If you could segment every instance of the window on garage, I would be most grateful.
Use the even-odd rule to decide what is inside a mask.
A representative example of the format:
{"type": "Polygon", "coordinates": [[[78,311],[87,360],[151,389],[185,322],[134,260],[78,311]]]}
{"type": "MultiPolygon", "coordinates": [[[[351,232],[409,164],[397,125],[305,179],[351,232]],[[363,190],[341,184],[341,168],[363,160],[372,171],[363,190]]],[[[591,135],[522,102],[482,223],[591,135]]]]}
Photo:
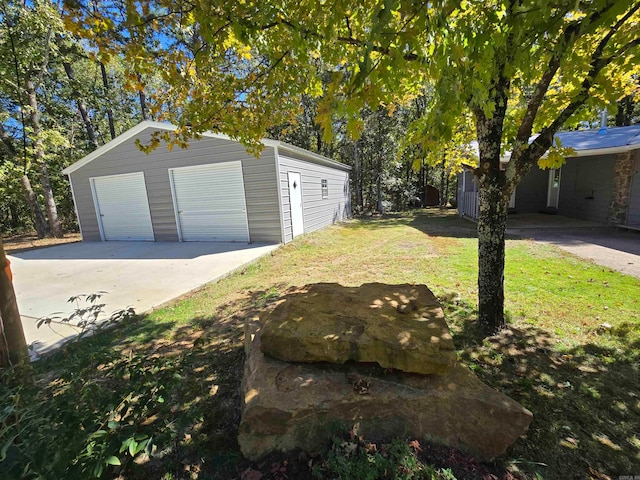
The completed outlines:
{"type": "Polygon", "coordinates": [[[326,199],[329,197],[328,186],[328,180],[326,179],[322,179],[321,182],[322,199],[326,199]]]}

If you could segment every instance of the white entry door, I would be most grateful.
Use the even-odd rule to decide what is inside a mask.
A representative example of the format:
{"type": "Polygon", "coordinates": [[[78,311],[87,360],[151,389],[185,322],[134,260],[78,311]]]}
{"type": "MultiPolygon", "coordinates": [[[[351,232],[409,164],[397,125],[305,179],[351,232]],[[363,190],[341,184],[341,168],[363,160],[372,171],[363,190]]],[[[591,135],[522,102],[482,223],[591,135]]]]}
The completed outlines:
{"type": "Polygon", "coordinates": [[[92,191],[102,241],[116,240],[133,241],[155,241],[144,176],[142,172],[127,174],[97,177],[90,179],[92,191]]]}
{"type": "Polygon", "coordinates": [[[288,178],[289,194],[292,228],[292,236],[295,237],[304,233],[304,225],[302,201],[302,195],[301,178],[300,173],[288,172],[288,178]]]}
{"type": "Polygon", "coordinates": [[[549,171],[548,196],[547,203],[547,207],[558,208],[559,200],[560,185],[561,175],[561,169],[553,169],[549,171]]]}
{"type": "Polygon", "coordinates": [[[169,172],[179,237],[179,241],[249,241],[249,232],[241,161],[214,164],[170,169],[169,172]]]}

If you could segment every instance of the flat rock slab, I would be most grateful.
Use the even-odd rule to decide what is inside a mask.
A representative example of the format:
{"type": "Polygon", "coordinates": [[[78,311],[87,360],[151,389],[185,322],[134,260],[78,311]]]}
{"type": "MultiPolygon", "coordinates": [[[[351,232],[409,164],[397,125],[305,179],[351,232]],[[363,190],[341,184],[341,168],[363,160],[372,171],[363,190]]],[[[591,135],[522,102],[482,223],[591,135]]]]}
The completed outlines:
{"type": "Polygon", "coordinates": [[[290,451],[299,448],[312,454],[320,452],[329,446],[331,438],[359,423],[359,432],[369,441],[380,442],[398,438],[429,438],[470,452],[485,458],[492,458],[502,453],[527,430],[533,414],[512,399],[486,386],[465,367],[456,364],[446,375],[423,375],[384,370],[374,365],[292,364],[268,357],[262,353],[260,335],[248,333],[248,352],[243,381],[243,410],[239,433],[239,442],[243,455],[253,461],[273,451],[290,451]]]}
{"type": "Polygon", "coordinates": [[[444,374],[452,368],[456,360],[455,347],[440,304],[431,291],[424,285],[392,285],[377,283],[365,284],[359,287],[345,287],[338,284],[321,283],[290,290],[265,320],[262,335],[262,351],[270,356],[283,361],[300,362],[327,362],[341,364],[348,361],[363,362],[374,362],[385,368],[392,368],[407,372],[427,374],[444,374]]]}

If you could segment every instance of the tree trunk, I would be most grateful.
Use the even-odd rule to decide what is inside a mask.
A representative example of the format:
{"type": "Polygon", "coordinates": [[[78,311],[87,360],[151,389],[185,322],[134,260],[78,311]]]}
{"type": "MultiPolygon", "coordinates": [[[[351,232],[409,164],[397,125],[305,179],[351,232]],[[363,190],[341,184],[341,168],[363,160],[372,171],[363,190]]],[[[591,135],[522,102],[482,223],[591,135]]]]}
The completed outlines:
{"type": "Polygon", "coordinates": [[[378,214],[383,214],[384,212],[383,204],[382,199],[381,182],[382,176],[382,160],[379,156],[377,165],[376,188],[377,208],[378,214]]]}
{"type": "Polygon", "coordinates": [[[498,77],[495,86],[494,96],[496,108],[490,118],[480,109],[474,110],[479,153],[479,166],[477,170],[479,189],[478,248],[478,322],[489,333],[494,333],[505,327],[504,312],[505,231],[510,192],[506,185],[506,176],[500,165],[501,142],[507,106],[507,94],[509,83],[504,77],[498,77]]]}
{"type": "Polygon", "coordinates": [[[20,217],[20,215],[17,207],[15,203],[16,202],[12,202],[8,205],[10,220],[11,228],[16,229],[21,226],[20,217]]]}
{"type": "Polygon", "coordinates": [[[44,192],[45,202],[45,206],[51,229],[52,236],[56,238],[61,238],[64,236],[62,226],[58,216],[56,203],[53,194],[47,167],[46,163],[44,161],[40,164],[41,182],[44,192]]]}
{"type": "Polygon", "coordinates": [[[500,179],[496,176],[484,175],[480,177],[479,188],[478,249],[479,322],[490,333],[497,332],[505,326],[504,315],[504,278],[505,256],[505,235],[508,205],[504,198],[500,179]]]}
{"type": "Polygon", "coordinates": [[[39,238],[50,236],[51,232],[38,202],[37,197],[32,188],[30,180],[25,173],[21,178],[21,182],[26,200],[31,212],[37,234],[39,238]]]}
{"type": "Polygon", "coordinates": [[[627,126],[631,125],[631,121],[633,116],[633,108],[634,110],[633,97],[631,96],[626,96],[617,102],[617,110],[615,120],[615,127],[627,126]]]}
{"type": "Polygon", "coordinates": [[[91,119],[85,103],[76,87],[76,82],[71,64],[68,62],[64,62],[63,66],[69,80],[72,91],[81,117],[88,135],[90,141],[96,150],[99,146],[99,145],[91,119]]]}
{"type": "Polygon", "coordinates": [[[142,119],[144,121],[148,120],[148,117],[146,101],[146,96],[144,92],[144,86],[142,82],[142,78],[140,74],[138,74],[138,82],[140,83],[139,94],[139,99],[142,119]]]}
{"type": "Polygon", "coordinates": [[[425,182],[425,162],[422,158],[419,173],[419,181],[418,190],[420,193],[420,197],[421,207],[426,207],[426,188],[424,184],[425,182]]]}
{"type": "Polygon", "coordinates": [[[445,178],[445,186],[444,193],[445,203],[445,207],[447,206],[449,198],[450,182],[450,176],[447,174],[445,178]]]}
{"type": "MultiPolygon", "coordinates": [[[[100,63],[101,73],[103,86],[104,88],[105,98],[109,98],[108,91],[109,93],[109,85],[108,78],[105,65],[101,61],[100,63]]],[[[112,110],[108,105],[106,110],[108,119],[110,133],[111,139],[116,139],[116,133],[112,110]]],[[[109,103],[106,104],[109,105],[109,103]]]]}
{"type": "Polygon", "coordinates": [[[361,211],[362,209],[362,191],[360,185],[361,179],[360,179],[359,156],[358,147],[358,143],[356,140],[354,143],[354,168],[353,173],[355,196],[355,203],[357,208],[361,211]]]}
{"type": "MultiPolygon", "coordinates": [[[[50,235],[50,231],[42,212],[37,197],[32,188],[30,180],[25,172],[21,178],[21,182],[26,201],[31,211],[33,221],[38,237],[41,238],[50,235]]],[[[9,158],[14,159],[16,152],[12,139],[2,125],[0,125],[0,140],[4,146],[9,158]]],[[[26,146],[25,148],[25,158],[26,156],[26,146]]]]}
{"type": "Polygon", "coordinates": [[[445,187],[445,167],[446,157],[444,157],[441,166],[440,191],[439,194],[439,207],[440,209],[444,209],[446,202],[445,191],[444,193],[445,187]]]}
{"type": "Polygon", "coordinates": [[[40,169],[41,183],[43,188],[47,215],[52,235],[57,238],[62,238],[63,234],[62,227],[59,220],[54,196],[52,190],[46,164],[44,157],[44,147],[40,133],[41,133],[39,113],[35,85],[29,78],[25,82],[30,108],[30,120],[34,139],[33,143],[35,152],[35,159],[40,169]]]}
{"type": "Polygon", "coordinates": [[[1,238],[0,240],[0,336],[0,368],[7,368],[13,366],[27,365],[29,362],[29,356],[26,341],[20,316],[12,283],[7,274],[7,260],[1,238]]]}

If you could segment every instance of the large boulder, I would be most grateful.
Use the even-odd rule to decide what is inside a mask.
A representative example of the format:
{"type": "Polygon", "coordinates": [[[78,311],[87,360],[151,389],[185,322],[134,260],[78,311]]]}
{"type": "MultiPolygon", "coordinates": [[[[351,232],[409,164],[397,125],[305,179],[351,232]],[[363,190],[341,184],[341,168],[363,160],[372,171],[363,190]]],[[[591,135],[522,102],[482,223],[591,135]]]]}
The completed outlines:
{"type": "MultiPolygon", "coordinates": [[[[244,403],[239,433],[239,442],[243,455],[252,461],[272,451],[289,451],[299,448],[310,453],[319,452],[328,446],[333,435],[359,422],[359,433],[372,442],[387,441],[397,437],[428,438],[466,450],[485,458],[492,458],[504,452],[528,427],[533,415],[512,399],[486,386],[464,366],[456,365],[444,375],[424,375],[385,370],[372,364],[292,364],[268,357],[262,353],[260,332],[247,331],[247,357],[242,387],[244,403]]],[[[258,326],[257,322],[249,324],[251,329],[258,326]]]]}
{"type": "Polygon", "coordinates": [[[374,362],[385,368],[392,368],[407,372],[427,374],[443,374],[451,369],[456,360],[455,347],[440,304],[431,291],[424,285],[390,285],[378,283],[371,283],[356,287],[346,287],[336,284],[325,283],[307,286],[290,291],[266,319],[262,333],[262,349],[264,353],[281,360],[295,362],[327,362],[341,364],[348,361],[365,362],[374,362]]]}

